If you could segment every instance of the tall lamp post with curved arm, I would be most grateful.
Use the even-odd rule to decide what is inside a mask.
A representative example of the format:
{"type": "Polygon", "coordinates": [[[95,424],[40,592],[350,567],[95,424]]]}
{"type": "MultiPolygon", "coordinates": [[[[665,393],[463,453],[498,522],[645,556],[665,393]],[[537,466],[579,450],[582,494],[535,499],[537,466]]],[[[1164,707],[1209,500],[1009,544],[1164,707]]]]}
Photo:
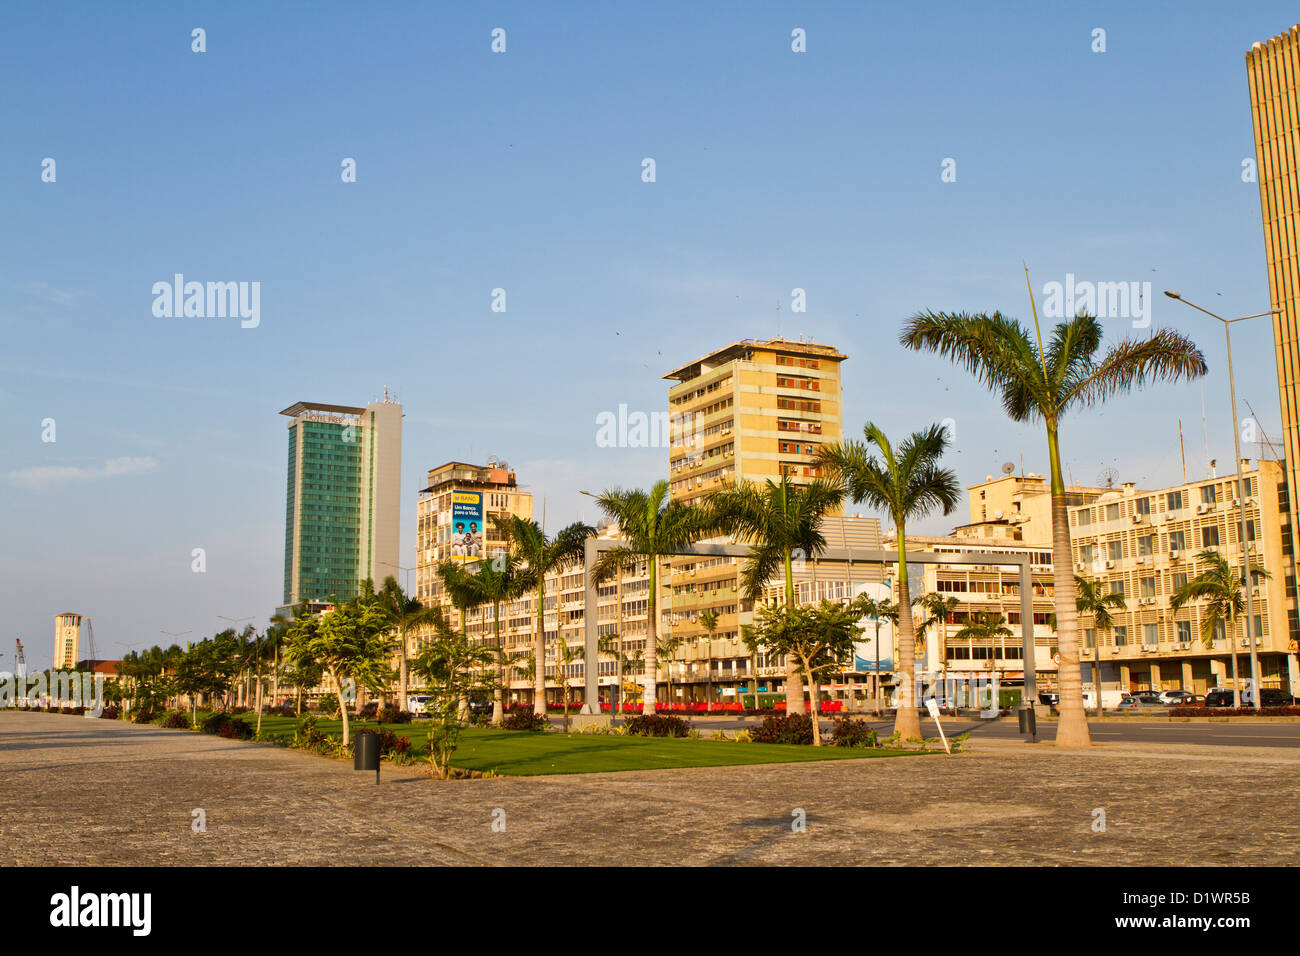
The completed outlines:
{"type": "MultiPolygon", "coordinates": [[[[1244,629],[1250,653],[1251,671],[1253,685],[1253,706],[1257,711],[1261,708],[1262,686],[1255,641],[1252,634],[1252,627],[1254,618],[1249,556],[1247,545],[1246,505],[1247,489],[1243,474],[1238,417],[1232,359],[1230,331],[1232,324],[1249,319],[1272,315],[1281,311],[1276,309],[1231,319],[1226,319],[1185,299],[1177,291],[1167,290],[1165,295],[1218,320],[1224,325],[1228,365],[1235,453],[1236,461],[1239,541],[1242,557],[1243,586],[1245,591],[1246,617],[1244,629]]],[[[1240,705],[1240,688],[1234,688],[1236,697],[1235,704],[1240,705]]]]}

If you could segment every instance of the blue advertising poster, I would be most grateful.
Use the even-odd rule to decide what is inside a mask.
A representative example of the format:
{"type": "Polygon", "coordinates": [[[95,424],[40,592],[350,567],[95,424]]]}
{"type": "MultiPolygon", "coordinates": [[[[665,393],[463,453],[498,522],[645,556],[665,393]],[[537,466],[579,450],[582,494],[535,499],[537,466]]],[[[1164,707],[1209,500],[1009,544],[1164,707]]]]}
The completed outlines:
{"type": "Polygon", "coordinates": [[[468,562],[478,560],[483,554],[484,513],[482,492],[454,490],[452,496],[450,557],[454,561],[468,562]]]}
{"type": "MultiPolygon", "coordinates": [[[[865,616],[856,622],[864,629],[854,647],[854,672],[875,672],[878,666],[880,673],[893,671],[894,624],[884,617],[878,620],[865,616]]],[[[890,600],[893,591],[888,583],[862,583],[854,586],[854,598],[865,594],[878,601],[890,600]]]]}

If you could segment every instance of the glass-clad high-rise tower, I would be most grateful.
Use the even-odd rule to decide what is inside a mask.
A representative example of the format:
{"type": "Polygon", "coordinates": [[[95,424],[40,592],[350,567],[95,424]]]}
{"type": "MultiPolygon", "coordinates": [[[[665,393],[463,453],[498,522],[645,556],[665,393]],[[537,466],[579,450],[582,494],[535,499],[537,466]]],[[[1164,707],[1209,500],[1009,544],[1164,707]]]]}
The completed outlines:
{"type": "Polygon", "coordinates": [[[283,611],[301,603],[326,604],[349,599],[358,593],[360,582],[370,577],[377,585],[389,574],[398,578],[401,475],[401,405],[385,396],[384,400],[361,407],[299,402],[280,412],[289,417],[283,611]]]}

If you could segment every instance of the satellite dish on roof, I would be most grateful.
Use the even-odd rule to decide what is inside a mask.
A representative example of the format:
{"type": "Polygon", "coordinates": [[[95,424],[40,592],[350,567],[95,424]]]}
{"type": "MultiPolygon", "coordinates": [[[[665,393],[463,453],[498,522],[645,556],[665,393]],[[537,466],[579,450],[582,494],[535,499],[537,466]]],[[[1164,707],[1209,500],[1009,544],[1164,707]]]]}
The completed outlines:
{"type": "Polygon", "coordinates": [[[1015,471],[1015,466],[1013,462],[1005,462],[1001,467],[1002,474],[1010,475],[1015,471]]]}

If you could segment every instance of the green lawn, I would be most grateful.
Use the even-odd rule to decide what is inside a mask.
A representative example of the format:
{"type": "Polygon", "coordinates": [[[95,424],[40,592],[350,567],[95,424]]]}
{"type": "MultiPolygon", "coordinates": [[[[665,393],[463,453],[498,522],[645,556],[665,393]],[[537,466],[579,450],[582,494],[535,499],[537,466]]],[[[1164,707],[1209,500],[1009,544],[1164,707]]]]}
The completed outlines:
{"type": "MultiPolygon", "coordinates": [[[[536,733],[467,727],[451,762],[457,768],[480,771],[494,770],[504,775],[515,776],[764,764],[916,755],[920,752],[740,743],[702,739],[627,737],[588,734],[536,733]]],[[[411,739],[412,749],[422,756],[427,750],[427,721],[408,724],[384,725],[384,728],[411,739]]],[[[263,734],[292,736],[297,721],[293,718],[263,717],[263,734]]],[[[341,735],[341,721],[319,720],[318,727],[329,735],[341,735]]],[[[377,724],[352,721],[349,727],[374,729],[377,724]]]]}

